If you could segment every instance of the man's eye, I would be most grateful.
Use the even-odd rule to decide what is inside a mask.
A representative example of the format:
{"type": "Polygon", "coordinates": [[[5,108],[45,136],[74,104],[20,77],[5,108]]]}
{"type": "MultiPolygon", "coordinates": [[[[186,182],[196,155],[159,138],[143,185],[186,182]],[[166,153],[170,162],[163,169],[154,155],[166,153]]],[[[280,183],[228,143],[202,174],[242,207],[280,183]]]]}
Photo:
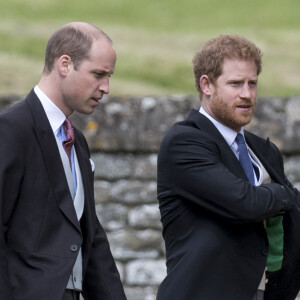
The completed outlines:
{"type": "Polygon", "coordinates": [[[103,76],[103,74],[101,73],[95,73],[95,77],[98,78],[104,77],[103,76]]]}

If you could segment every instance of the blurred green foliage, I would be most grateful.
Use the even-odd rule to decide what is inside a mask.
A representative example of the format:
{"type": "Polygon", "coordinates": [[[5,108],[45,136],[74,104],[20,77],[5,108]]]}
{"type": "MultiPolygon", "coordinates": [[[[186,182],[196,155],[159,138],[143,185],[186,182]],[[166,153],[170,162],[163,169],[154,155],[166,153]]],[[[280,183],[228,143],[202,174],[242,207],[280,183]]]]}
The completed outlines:
{"type": "Polygon", "coordinates": [[[27,93],[38,80],[42,71],[44,50],[48,39],[53,32],[63,24],[74,20],[91,22],[105,31],[113,39],[118,55],[116,70],[111,82],[111,94],[117,95],[195,93],[192,66],[192,59],[195,52],[209,39],[223,33],[240,34],[253,41],[263,50],[263,71],[260,77],[259,86],[260,96],[288,96],[300,94],[300,20],[298,15],[300,10],[300,0],[260,0],[244,1],[232,0],[228,1],[206,0],[86,0],[14,0],[8,1],[0,0],[0,93],[27,93]]]}

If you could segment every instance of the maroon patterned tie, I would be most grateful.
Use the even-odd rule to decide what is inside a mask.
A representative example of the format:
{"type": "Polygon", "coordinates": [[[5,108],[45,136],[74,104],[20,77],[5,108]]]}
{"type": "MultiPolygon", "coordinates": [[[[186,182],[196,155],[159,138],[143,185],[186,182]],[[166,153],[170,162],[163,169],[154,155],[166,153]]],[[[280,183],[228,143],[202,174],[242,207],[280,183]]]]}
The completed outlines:
{"type": "Polygon", "coordinates": [[[72,168],[71,161],[71,149],[75,141],[74,131],[72,125],[71,121],[67,118],[63,124],[65,132],[67,136],[67,139],[62,142],[62,144],[67,154],[69,159],[70,165],[72,168]]]}

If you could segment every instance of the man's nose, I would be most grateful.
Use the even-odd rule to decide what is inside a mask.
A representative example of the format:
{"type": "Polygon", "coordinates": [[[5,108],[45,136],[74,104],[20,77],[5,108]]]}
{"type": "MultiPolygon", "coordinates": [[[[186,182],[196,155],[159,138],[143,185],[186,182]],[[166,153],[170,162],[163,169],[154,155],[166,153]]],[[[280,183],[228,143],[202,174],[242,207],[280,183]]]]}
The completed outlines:
{"type": "Polygon", "coordinates": [[[251,91],[249,86],[248,83],[245,83],[242,87],[240,91],[240,97],[243,98],[249,98],[247,99],[251,98],[251,91]]]}
{"type": "Polygon", "coordinates": [[[99,88],[98,89],[105,94],[108,94],[109,92],[109,77],[105,77],[107,78],[102,79],[99,85],[99,88]]]}

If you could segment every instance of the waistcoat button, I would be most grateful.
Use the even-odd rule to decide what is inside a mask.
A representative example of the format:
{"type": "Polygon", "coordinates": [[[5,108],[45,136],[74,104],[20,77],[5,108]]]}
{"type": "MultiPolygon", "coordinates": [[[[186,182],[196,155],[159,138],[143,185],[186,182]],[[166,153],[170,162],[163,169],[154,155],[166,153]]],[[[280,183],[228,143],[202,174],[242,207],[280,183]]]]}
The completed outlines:
{"type": "Polygon", "coordinates": [[[70,249],[72,252],[76,252],[78,250],[78,246],[76,244],[72,244],[74,245],[71,245],[70,249]]]}

